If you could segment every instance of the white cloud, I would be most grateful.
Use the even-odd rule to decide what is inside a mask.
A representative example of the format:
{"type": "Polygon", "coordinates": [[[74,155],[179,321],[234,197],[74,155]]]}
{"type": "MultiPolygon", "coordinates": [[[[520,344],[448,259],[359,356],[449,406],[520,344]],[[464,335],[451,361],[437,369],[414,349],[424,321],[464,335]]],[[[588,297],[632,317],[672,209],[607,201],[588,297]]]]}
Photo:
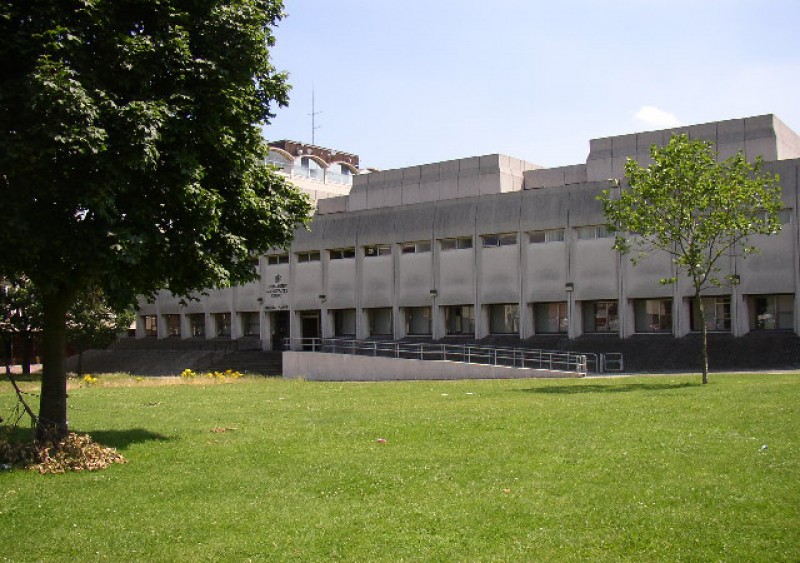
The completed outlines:
{"type": "Polygon", "coordinates": [[[643,106],[634,114],[634,118],[646,126],[661,128],[668,128],[679,127],[683,124],[676,116],[653,106],[643,106]]]}

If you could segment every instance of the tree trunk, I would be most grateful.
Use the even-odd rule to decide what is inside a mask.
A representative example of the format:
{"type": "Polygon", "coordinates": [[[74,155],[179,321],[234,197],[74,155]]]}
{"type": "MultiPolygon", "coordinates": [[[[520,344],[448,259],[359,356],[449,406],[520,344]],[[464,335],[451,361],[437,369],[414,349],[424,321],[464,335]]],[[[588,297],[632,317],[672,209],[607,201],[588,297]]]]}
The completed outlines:
{"type": "Polygon", "coordinates": [[[77,367],[76,370],[77,375],[79,378],[83,376],[82,365],[82,359],[83,349],[80,349],[78,353],[77,367]]]}
{"type": "Polygon", "coordinates": [[[30,332],[24,332],[23,335],[23,350],[21,363],[22,373],[24,375],[30,375],[31,371],[31,351],[32,337],[30,332]]]}
{"type": "Polygon", "coordinates": [[[68,433],[66,385],[67,381],[66,362],[66,315],[70,299],[62,293],[42,294],[43,321],[42,355],[43,359],[42,382],[39,416],[37,428],[37,440],[61,439],[68,433]]]}
{"type": "Polygon", "coordinates": [[[695,299],[697,300],[699,308],[701,328],[702,348],[702,384],[708,384],[708,357],[707,334],[705,311],[704,305],[701,297],[699,291],[695,295],[695,299]]]}
{"type": "Polygon", "coordinates": [[[11,363],[12,358],[11,347],[11,337],[7,336],[2,339],[3,356],[5,365],[5,370],[6,374],[11,374],[11,363]]]}

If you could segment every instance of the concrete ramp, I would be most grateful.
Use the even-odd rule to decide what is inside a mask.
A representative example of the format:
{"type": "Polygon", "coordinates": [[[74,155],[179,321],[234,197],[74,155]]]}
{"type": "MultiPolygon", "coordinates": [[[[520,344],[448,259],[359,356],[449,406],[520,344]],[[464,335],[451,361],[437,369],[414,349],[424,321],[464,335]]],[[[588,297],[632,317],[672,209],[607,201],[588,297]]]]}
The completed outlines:
{"type": "Polygon", "coordinates": [[[496,379],[539,378],[577,378],[586,375],[578,372],[487,365],[438,360],[428,360],[406,359],[314,352],[287,352],[283,352],[283,377],[288,378],[295,378],[320,381],[362,381],[496,379]]]}

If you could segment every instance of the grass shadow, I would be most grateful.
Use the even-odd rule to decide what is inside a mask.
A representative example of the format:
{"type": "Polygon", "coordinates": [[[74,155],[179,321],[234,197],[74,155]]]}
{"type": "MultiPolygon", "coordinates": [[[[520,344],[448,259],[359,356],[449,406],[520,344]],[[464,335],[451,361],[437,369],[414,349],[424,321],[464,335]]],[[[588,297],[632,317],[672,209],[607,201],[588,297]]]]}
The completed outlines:
{"type": "MultiPolygon", "coordinates": [[[[135,428],[127,430],[102,430],[87,432],[75,429],[70,429],[77,434],[89,434],[94,441],[104,446],[111,447],[122,450],[133,444],[155,441],[172,441],[170,437],[141,428],[135,428]]],[[[33,439],[35,431],[29,427],[23,426],[10,427],[6,426],[0,426],[0,436],[12,443],[24,443],[29,442],[33,439]]]]}
{"type": "Polygon", "coordinates": [[[579,384],[566,386],[551,386],[536,388],[522,389],[521,392],[543,394],[571,394],[594,393],[619,393],[645,391],[662,391],[698,387],[702,384],[691,382],[683,382],[679,383],[629,383],[607,384],[587,384],[583,385],[579,384]]]}
{"type": "Polygon", "coordinates": [[[123,450],[133,444],[155,441],[163,442],[173,440],[170,437],[141,428],[135,428],[126,430],[99,430],[87,432],[93,440],[105,446],[113,447],[119,450],[123,450]]]}

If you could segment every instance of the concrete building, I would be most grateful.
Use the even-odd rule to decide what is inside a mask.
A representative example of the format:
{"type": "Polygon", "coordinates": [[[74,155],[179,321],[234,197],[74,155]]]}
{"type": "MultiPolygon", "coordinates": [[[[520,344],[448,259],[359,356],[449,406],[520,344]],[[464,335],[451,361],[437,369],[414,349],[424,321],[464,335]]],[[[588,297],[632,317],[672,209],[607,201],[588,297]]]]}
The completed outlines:
{"type": "Polygon", "coordinates": [[[261,282],[209,293],[186,305],[165,291],[152,303],[142,303],[137,324],[137,337],[257,338],[263,349],[277,349],[283,337],[442,338],[481,339],[495,334],[524,339],[549,333],[574,339],[586,334],[607,334],[625,338],[641,333],[678,337],[700,329],[689,282],[661,286],[659,279],[675,275],[667,256],[653,256],[636,266],[613,250],[598,197],[611,178],[622,178],[627,156],[646,164],[651,144],[665,144],[673,133],[687,133],[690,137],[714,141],[722,159],[742,150],[749,160],[763,156],[766,171],[780,174],[784,204],[781,234],[752,241],[763,251],[746,259],[731,256],[724,266],[740,283],[707,292],[708,329],[740,337],[752,331],[800,331],[800,234],[797,221],[800,138],[772,114],[659,131],[645,132],[591,140],[586,163],[546,169],[532,163],[496,154],[359,175],[358,163],[322,149],[285,144],[269,153],[283,171],[318,200],[310,231],[299,231],[291,249],[274,251],[260,258],[261,282]]]}

